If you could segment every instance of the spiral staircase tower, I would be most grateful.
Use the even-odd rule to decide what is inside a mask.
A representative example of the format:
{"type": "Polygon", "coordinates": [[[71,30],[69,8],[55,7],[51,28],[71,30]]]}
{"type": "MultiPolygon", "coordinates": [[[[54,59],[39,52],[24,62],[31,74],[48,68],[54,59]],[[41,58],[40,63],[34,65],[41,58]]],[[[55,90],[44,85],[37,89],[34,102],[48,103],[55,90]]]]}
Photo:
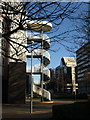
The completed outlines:
{"type": "MultiPolygon", "coordinates": [[[[41,76],[41,85],[40,87],[34,84],[33,85],[33,92],[34,92],[40,95],[41,96],[43,97],[41,98],[46,98],[47,100],[51,100],[51,96],[50,92],[43,88],[43,84],[47,84],[49,82],[50,78],[50,70],[47,68],[46,70],[47,65],[51,64],[50,63],[50,55],[48,51],[47,51],[50,47],[50,41],[49,37],[45,34],[43,33],[46,32],[47,32],[51,30],[52,28],[52,24],[46,21],[31,21],[27,20],[26,22],[27,26],[27,29],[30,30],[36,31],[38,33],[29,33],[28,31],[27,36],[27,44],[32,44],[31,41],[35,42],[33,43],[37,42],[41,44],[41,48],[34,49],[32,52],[33,53],[29,53],[28,51],[27,56],[27,58],[32,58],[33,55],[33,58],[40,58],[41,60],[40,64],[35,64],[37,65],[32,66],[32,74],[40,74],[41,76]]],[[[26,73],[31,74],[31,70],[30,69],[26,71],[28,72],[26,73]]]]}

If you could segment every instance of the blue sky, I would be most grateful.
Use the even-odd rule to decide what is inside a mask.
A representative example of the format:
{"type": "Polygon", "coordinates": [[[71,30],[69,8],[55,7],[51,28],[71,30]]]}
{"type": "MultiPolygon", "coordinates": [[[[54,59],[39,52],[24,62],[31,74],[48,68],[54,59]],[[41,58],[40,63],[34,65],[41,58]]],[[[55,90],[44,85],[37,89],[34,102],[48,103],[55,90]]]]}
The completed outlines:
{"type": "MultiPolygon", "coordinates": [[[[62,44],[66,46],[73,47],[74,43],[70,44],[67,42],[62,41],[62,42],[61,41],[61,44],[60,44],[54,43],[53,42],[53,47],[51,42],[51,48],[49,49],[52,49],[47,51],[49,52],[51,56],[51,60],[50,65],[46,66],[49,68],[55,68],[60,65],[60,60],[62,57],[66,57],[75,56],[75,53],[73,53],[69,51],[64,47],[61,45],[62,44]],[[51,50],[56,50],[56,52],[52,52],[51,50]]],[[[55,34],[59,34],[69,30],[74,29],[75,25],[74,27],[74,22],[71,21],[73,20],[65,19],[61,25],[60,25],[58,30],[55,34]]],[[[80,11],[81,12],[86,9],[87,9],[87,6],[83,5],[77,10],[77,12],[72,15],[77,16],[79,13],[80,15],[80,11]]],[[[68,34],[66,40],[69,41],[70,41],[70,36],[75,33],[73,32],[74,33],[69,33],[69,36],[68,34]]],[[[54,36],[54,34],[53,32],[52,34],[48,34],[49,38],[50,37],[54,36]]],[[[65,3],[63,2],[63,4],[67,4],[65,3]]],[[[47,33],[48,32],[44,33],[47,34],[47,33]]]]}
{"type": "MultiPolygon", "coordinates": [[[[49,66],[47,67],[50,68],[55,68],[60,65],[60,61],[62,57],[71,57],[76,56],[76,54],[67,50],[68,49],[62,46],[63,45],[56,44],[52,47],[50,48],[52,49],[56,49],[61,48],[55,52],[49,51],[51,56],[51,61],[49,66]]],[[[72,20],[66,19],[65,19],[61,25],[59,31],[57,31],[57,33],[58,35],[60,31],[61,33],[72,29],[75,29],[75,24],[76,24],[80,25],[78,23],[72,20]]],[[[73,35],[73,34],[77,34],[79,33],[71,32],[73,33],[69,33],[69,36],[68,34],[66,39],[67,41],[71,41],[73,43],[69,44],[68,42],[62,42],[64,41],[60,42],[65,44],[64,45],[68,46],[73,48],[74,47],[74,43],[72,38],[69,37],[73,35]]],[[[76,16],[82,12],[82,11],[87,9],[87,5],[85,5],[83,4],[77,11],[77,12],[72,15],[76,16]]]]}
{"type": "MultiPolygon", "coordinates": [[[[64,44],[66,46],[72,47],[72,49],[74,45],[73,41],[73,39],[71,38],[69,37],[71,36],[75,33],[74,32],[72,33],[68,33],[70,34],[66,35],[67,38],[66,39],[67,41],[71,41],[73,43],[71,45],[69,42],[61,41],[61,43],[61,44],[58,44],[57,43],[53,43],[53,46],[51,43],[51,48],[49,49],[56,50],[56,52],[53,52],[50,50],[47,51],[50,53],[51,57],[50,64],[46,67],[49,68],[55,68],[60,65],[60,61],[62,57],[72,57],[76,55],[76,54],[69,51],[68,51],[66,47],[64,47],[61,45],[62,44],[64,44]],[[72,40],[71,40],[69,39],[72,39],[72,40]]],[[[72,20],[65,19],[61,25],[60,25],[59,29],[55,34],[57,34],[62,33],[69,30],[74,29],[75,26],[74,25],[75,21],[74,23],[72,20]]],[[[78,11],[73,15],[76,16],[85,9],[88,7],[86,6],[81,6],[79,10],[78,8],[78,11]]],[[[38,84],[39,81],[39,77],[36,76],[35,79],[38,84]]],[[[54,34],[53,32],[52,34],[48,34],[49,38],[50,37],[54,36],[54,34]]],[[[34,65],[34,60],[33,63],[34,65]]],[[[45,34],[47,34],[46,32],[45,34]]],[[[37,65],[37,62],[36,63],[37,65]]]]}
{"type": "MultiPolygon", "coordinates": [[[[55,68],[60,65],[60,59],[63,57],[67,57],[75,55],[76,54],[72,53],[65,48],[65,47],[61,45],[56,43],[55,45],[55,42],[53,47],[51,46],[52,51],[54,49],[57,51],[55,52],[49,51],[49,52],[51,56],[51,61],[49,66],[47,67],[55,68]]],[[[65,20],[62,24],[60,28],[60,31],[63,32],[68,30],[69,29],[67,28],[72,29],[71,25],[69,25],[73,23],[69,23],[71,22],[69,20],[65,20]]],[[[60,43],[63,44],[64,43],[64,45],[65,45],[68,46],[66,45],[70,46],[70,44],[69,43],[65,43],[63,41],[60,43]]],[[[68,42],[68,37],[67,40],[68,42]]]]}

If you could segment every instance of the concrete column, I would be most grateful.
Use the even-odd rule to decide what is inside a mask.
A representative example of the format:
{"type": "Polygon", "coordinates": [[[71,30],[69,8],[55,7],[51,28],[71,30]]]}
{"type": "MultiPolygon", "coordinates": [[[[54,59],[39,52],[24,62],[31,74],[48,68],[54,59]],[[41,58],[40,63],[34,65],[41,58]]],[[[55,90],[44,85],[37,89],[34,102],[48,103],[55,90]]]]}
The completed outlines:
{"type": "Polygon", "coordinates": [[[75,75],[75,67],[73,67],[71,68],[72,72],[72,93],[75,93],[76,95],[76,88],[75,84],[76,86],[75,75]]]}

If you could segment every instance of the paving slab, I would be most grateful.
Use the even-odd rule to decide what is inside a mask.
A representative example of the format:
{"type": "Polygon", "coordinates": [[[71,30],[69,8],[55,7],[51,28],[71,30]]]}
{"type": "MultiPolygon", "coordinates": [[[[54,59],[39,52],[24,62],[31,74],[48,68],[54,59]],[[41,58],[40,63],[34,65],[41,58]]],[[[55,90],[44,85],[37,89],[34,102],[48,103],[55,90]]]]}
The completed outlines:
{"type": "Polygon", "coordinates": [[[1,120],[8,120],[12,118],[17,120],[20,119],[24,120],[24,119],[28,120],[28,119],[32,120],[30,119],[38,119],[36,118],[41,119],[43,118],[43,120],[46,119],[51,119],[52,117],[52,106],[55,105],[71,104],[75,102],[74,100],[55,100],[48,102],[49,101],[40,102],[40,101],[39,99],[35,99],[33,102],[33,112],[34,113],[30,114],[30,101],[29,101],[25,104],[3,104],[2,107],[2,117],[3,119],[1,120]]]}

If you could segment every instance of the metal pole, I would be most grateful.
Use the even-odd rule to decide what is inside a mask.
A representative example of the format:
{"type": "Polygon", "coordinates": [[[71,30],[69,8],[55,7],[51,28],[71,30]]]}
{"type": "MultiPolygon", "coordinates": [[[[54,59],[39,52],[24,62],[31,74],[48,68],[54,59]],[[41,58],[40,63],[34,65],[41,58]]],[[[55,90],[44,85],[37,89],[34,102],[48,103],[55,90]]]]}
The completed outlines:
{"type": "Polygon", "coordinates": [[[33,56],[32,45],[33,41],[31,44],[31,77],[30,75],[31,83],[31,89],[30,102],[30,113],[34,112],[33,111],[33,82],[32,69],[32,62],[33,56]]]}
{"type": "MultiPolygon", "coordinates": [[[[3,68],[2,63],[2,37],[0,35],[0,105],[2,103],[2,66],[3,68]]],[[[1,108],[0,118],[2,119],[2,105],[0,106],[1,108]]],[[[1,28],[2,28],[2,22],[1,24],[1,28]]],[[[2,29],[0,29],[1,30],[2,32],[2,29]]]]}
{"type": "Polygon", "coordinates": [[[42,37],[41,48],[41,56],[42,54],[41,61],[41,88],[42,92],[41,90],[42,95],[41,98],[41,102],[43,102],[43,28],[41,32],[42,37]]]}

